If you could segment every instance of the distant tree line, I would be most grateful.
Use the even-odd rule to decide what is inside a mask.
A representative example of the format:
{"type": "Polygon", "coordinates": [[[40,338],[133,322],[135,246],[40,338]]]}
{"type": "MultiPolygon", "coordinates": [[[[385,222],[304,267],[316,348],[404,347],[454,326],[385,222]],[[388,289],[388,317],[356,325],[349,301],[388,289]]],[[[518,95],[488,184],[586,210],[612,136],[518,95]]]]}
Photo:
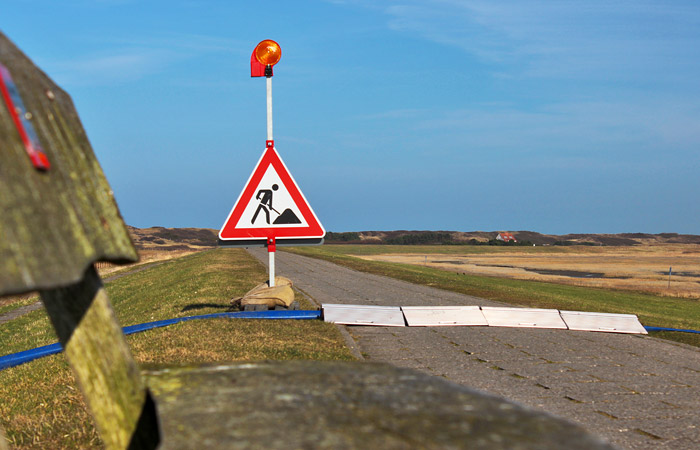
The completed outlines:
{"type": "Polygon", "coordinates": [[[469,242],[470,245],[478,245],[501,246],[531,246],[534,244],[528,240],[520,241],[514,242],[516,241],[502,241],[494,238],[487,241],[478,241],[472,238],[469,242]]]}
{"type": "MultiPolygon", "coordinates": [[[[380,240],[372,241],[367,243],[385,244],[392,245],[478,245],[501,246],[533,246],[532,242],[528,240],[516,242],[510,241],[506,242],[495,239],[496,238],[486,241],[480,241],[476,239],[471,239],[467,241],[455,240],[452,234],[443,232],[424,232],[422,233],[407,233],[394,236],[386,237],[380,240]]],[[[327,232],[325,238],[326,243],[358,243],[362,241],[359,232],[327,232]]],[[[569,244],[556,244],[559,245],[571,245],[569,244]]]]}
{"type": "Polygon", "coordinates": [[[406,234],[384,239],[384,244],[395,245],[453,245],[459,243],[454,241],[452,235],[448,233],[430,232],[425,233],[413,234],[406,234]]]}
{"type": "Polygon", "coordinates": [[[325,237],[325,241],[330,242],[343,242],[360,241],[360,237],[359,233],[355,232],[327,232],[325,237]]]}
{"type": "Polygon", "coordinates": [[[567,240],[565,241],[556,241],[551,245],[560,246],[570,246],[574,245],[593,246],[599,246],[603,244],[587,241],[573,241],[567,240]]]}

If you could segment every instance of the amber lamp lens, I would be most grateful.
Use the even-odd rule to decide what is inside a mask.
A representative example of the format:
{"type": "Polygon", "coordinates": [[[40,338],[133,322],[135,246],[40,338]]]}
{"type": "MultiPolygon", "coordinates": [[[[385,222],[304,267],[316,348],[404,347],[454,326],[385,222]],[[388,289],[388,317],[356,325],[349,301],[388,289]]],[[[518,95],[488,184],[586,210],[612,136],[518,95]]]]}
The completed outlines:
{"type": "Polygon", "coordinates": [[[257,45],[255,49],[255,56],[258,61],[264,65],[274,65],[280,60],[281,56],[281,49],[278,43],[272,40],[264,40],[257,45]]]}

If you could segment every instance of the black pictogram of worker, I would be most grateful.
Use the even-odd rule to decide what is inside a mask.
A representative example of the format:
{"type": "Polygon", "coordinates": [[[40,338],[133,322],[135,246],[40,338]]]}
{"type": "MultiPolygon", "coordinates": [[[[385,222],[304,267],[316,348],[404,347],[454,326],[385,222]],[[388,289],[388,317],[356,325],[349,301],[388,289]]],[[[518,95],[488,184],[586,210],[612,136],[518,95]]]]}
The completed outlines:
{"type": "Polygon", "coordinates": [[[261,210],[265,213],[266,221],[267,224],[270,224],[270,210],[275,211],[279,215],[281,214],[273,208],[272,203],[273,196],[273,192],[278,190],[278,184],[273,184],[271,189],[261,189],[257,192],[256,199],[260,201],[260,203],[250,223],[253,224],[261,210]]]}

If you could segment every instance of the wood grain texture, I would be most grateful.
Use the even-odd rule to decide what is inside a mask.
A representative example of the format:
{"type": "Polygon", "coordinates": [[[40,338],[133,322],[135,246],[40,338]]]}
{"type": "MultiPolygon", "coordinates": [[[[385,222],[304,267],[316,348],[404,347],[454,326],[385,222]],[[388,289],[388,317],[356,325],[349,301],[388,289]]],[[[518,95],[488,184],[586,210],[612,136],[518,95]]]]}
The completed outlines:
{"type": "Polygon", "coordinates": [[[95,261],[130,262],[137,260],[137,255],[106,179],[94,154],[70,97],[24,55],[4,34],[0,33],[0,62],[9,70],[26,108],[31,114],[31,121],[51,165],[47,172],[38,171],[32,165],[5,102],[0,98],[0,152],[2,159],[0,166],[0,295],[19,293],[68,285],[79,280],[87,268],[95,261]]]}

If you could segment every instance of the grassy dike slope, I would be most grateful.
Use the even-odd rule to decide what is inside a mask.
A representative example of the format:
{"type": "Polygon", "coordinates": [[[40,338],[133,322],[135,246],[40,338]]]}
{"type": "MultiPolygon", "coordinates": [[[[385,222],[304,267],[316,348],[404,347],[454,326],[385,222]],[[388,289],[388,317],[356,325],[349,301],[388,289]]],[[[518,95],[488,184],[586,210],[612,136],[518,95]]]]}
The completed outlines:
{"type": "MultiPolygon", "coordinates": [[[[319,321],[264,321],[233,319],[211,319],[186,322],[129,336],[127,340],[138,363],[147,367],[175,364],[182,365],[241,360],[287,360],[292,359],[347,360],[353,359],[335,326],[319,321]]],[[[266,269],[245,251],[237,249],[218,249],[185,256],[118,279],[107,284],[107,290],[121,326],[125,326],[158,320],[227,311],[231,297],[240,296],[257,284],[267,279],[266,269]]],[[[62,354],[58,354],[0,372],[0,419],[12,445],[22,448],[100,448],[101,444],[85,404],[62,354]]],[[[0,355],[25,350],[58,341],[43,309],[0,326],[0,355]]],[[[312,307],[303,297],[297,296],[304,309],[312,307]]]]}
{"type": "MultiPolygon", "coordinates": [[[[474,275],[466,275],[434,268],[415,265],[364,260],[351,255],[366,254],[377,250],[369,246],[325,245],[321,247],[303,247],[286,250],[302,255],[320,258],[356,270],[390,277],[410,282],[439,288],[501,302],[529,307],[599,312],[636,314],[643,325],[670,328],[700,330],[700,302],[696,299],[665,297],[642,293],[617,290],[573,286],[535,281],[526,281],[474,275]]],[[[675,332],[652,332],[651,335],[693,345],[700,346],[700,335],[675,332]]],[[[460,250],[450,246],[433,246],[419,250],[425,253],[453,253],[460,250]]],[[[398,252],[405,251],[404,246],[390,246],[398,252]]],[[[382,246],[385,252],[388,246],[382,246]]]]}

